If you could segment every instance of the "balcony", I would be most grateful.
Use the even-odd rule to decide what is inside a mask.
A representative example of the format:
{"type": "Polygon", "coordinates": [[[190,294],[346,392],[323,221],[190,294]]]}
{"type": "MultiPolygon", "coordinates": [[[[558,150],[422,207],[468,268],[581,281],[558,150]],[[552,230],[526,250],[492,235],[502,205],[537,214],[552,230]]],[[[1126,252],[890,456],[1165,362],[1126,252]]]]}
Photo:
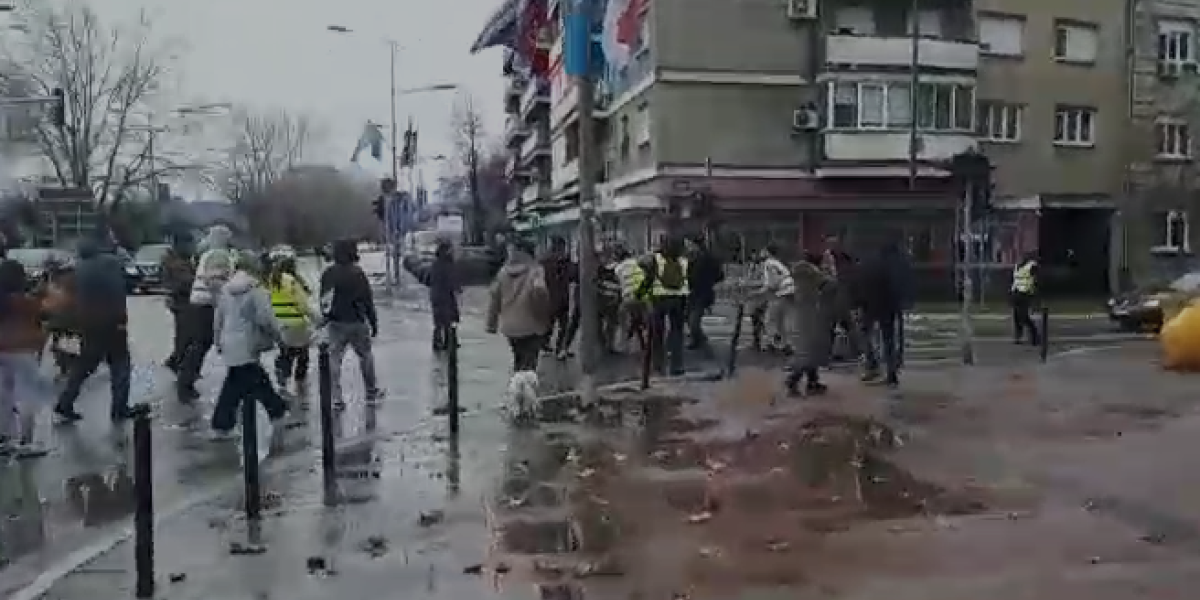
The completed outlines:
{"type": "Polygon", "coordinates": [[[505,91],[505,95],[506,99],[519,99],[529,87],[528,80],[522,75],[516,74],[506,78],[505,91]]]}
{"type": "Polygon", "coordinates": [[[520,199],[522,207],[527,207],[536,205],[550,198],[550,189],[544,180],[539,179],[524,187],[521,191],[520,199]]]}
{"type": "MultiPolygon", "coordinates": [[[[852,35],[828,35],[826,39],[826,61],[830,68],[853,67],[860,72],[869,67],[898,67],[907,68],[911,65],[912,53],[912,37],[883,37],[852,35]]],[[[977,71],[979,63],[979,43],[971,41],[959,41],[937,38],[920,38],[918,45],[918,63],[921,68],[967,71],[977,71]]]]}
{"type": "MultiPolygon", "coordinates": [[[[842,132],[835,131],[824,134],[825,157],[830,161],[859,162],[891,162],[907,161],[909,157],[909,133],[902,131],[864,131],[842,132]]],[[[970,132],[922,132],[918,138],[918,149],[917,158],[921,161],[938,161],[947,160],[955,155],[976,146],[976,137],[970,132]]]]}
{"type": "Polygon", "coordinates": [[[544,108],[549,105],[550,97],[549,84],[544,81],[537,81],[525,87],[520,98],[519,112],[522,117],[529,119],[539,113],[536,109],[544,108]]]}
{"type": "Polygon", "coordinates": [[[579,167],[577,160],[572,160],[564,165],[557,165],[553,168],[551,176],[552,186],[553,190],[561,190],[578,181],[579,167]]]}
{"type": "Polygon", "coordinates": [[[507,159],[505,163],[505,177],[511,180],[518,181],[525,181],[534,174],[534,170],[530,167],[522,164],[518,156],[514,154],[507,159]]]}
{"type": "Polygon", "coordinates": [[[550,138],[549,129],[540,127],[535,129],[524,141],[521,145],[519,154],[521,158],[522,162],[527,162],[535,158],[545,158],[551,155],[550,138]]]}
{"type": "Polygon", "coordinates": [[[504,133],[506,145],[511,148],[519,147],[529,136],[531,132],[530,127],[521,119],[513,115],[506,117],[504,133]]]}

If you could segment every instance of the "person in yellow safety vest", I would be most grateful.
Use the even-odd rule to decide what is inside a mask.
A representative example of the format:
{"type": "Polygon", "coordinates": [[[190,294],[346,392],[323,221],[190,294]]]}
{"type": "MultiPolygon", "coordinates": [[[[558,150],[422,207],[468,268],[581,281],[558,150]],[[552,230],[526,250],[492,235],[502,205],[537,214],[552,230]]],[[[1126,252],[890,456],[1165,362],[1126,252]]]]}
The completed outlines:
{"type": "Polygon", "coordinates": [[[638,261],[626,247],[619,245],[613,249],[613,257],[616,264],[614,268],[621,291],[621,300],[619,316],[620,346],[627,350],[631,341],[636,337],[644,352],[647,340],[646,300],[640,289],[645,278],[645,273],[638,261]]]}
{"type": "Polygon", "coordinates": [[[1030,345],[1039,345],[1041,334],[1033,320],[1031,314],[1036,298],[1038,262],[1035,253],[1030,252],[1025,255],[1020,263],[1014,267],[1011,291],[1012,319],[1014,334],[1014,343],[1020,344],[1027,330],[1030,345]]]}
{"type": "Polygon", "coordinates": [[[272,268],[268,278],[268,285],[274,314],[280,325],[281,335],[279,352],[274,364],[277,386],[285,387],[293,376],[298,386],[305,386],[309,365],[309,347],[314,326],[318,323],[319,317],[310,301],[310,290],[296,271],[296,260],[294,255],[276,254],[271,257],[272,268]]]}
{"type": "Polygon", "coordinates": [[[660,250],[640,264],[645,276],[638,291],[643,295],[649,294],[650,312],[650,346],[655,369],[661,373],[669,358],[670,375],[681,375],[684,370],[683,358],[687,308],[686,303],[689,295],[688,264],[682,239],[672,235],[664,241],[660,250]]]}

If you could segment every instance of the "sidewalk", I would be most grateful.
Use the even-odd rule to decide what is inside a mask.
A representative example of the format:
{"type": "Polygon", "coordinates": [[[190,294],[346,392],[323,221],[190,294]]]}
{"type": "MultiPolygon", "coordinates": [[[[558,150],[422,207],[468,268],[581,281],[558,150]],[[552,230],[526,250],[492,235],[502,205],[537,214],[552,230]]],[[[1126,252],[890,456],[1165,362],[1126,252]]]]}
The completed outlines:
{"type": "MultiPolygon", "coordinates": [[[[1200,422],[1200,380],[1160,372],[1143,349],[1062,358],[1040,367],[951,369],[908,373],[898,397],[835,374],[828,377],[832,392],[824,398],[796,400],[778,397],[778,374],[746,369],[734,382],[684,383],[608,400],[625,412],[625,425],[576,442],[563,460],[528,464],[542,479],[524,489],[559,489],[558,495],[526,494],[501,518],[502,561],[516,566],[512,577],[578,587],[588,597],[799,598],[950,600],[1185,598],[1200,572],[1200,486],[1188,475],[1200,422]],[[556,522],[567,531],[566,544],[528,544],[530,530],[553,531],[556,522]],[[645,424],[638,435],[629,435],[629,423],[645,424]],[[549,509],[528,499],[551,499],[549,509]]],[[[548,447],[563,443],[559,433],[544,433],[541,442],[548,447]]]]}

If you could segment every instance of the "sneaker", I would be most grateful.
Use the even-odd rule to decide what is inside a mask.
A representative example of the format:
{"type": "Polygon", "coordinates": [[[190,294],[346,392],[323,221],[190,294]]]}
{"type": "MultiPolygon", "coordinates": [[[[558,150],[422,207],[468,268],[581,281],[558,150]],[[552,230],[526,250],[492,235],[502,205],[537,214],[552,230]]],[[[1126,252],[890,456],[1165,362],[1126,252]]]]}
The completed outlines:
{"type": "Polygon", "coordinates": [[[825,394],[828,390],[828,388],[825,384],[817,382],[806,384],[805,391],[806,395],[812,396],[825,394]]]}
{"type": "Polygon", "coordinates": [[[55,418],[55,424],[64,425],[72,424],[83,419],[83,415],[82,415],[71,408],[60,406],[56,406],[53,410],[55,418]]]}
{"type": "Polygon", "coordinates": [[[224,442],[238,439],[238,434],[235,429],[223,430],[211,429],[206,436],[209,441],[216,442],[224,442]]]}

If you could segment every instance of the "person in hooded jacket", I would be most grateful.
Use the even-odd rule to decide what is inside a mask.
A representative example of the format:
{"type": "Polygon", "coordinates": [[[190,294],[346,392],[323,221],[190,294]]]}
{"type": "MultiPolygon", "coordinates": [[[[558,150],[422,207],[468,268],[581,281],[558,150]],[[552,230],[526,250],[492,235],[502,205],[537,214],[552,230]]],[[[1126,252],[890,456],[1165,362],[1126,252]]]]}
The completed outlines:
{"type": "Polygon", "coordinates": [[[550,295],[551,333],[544,341],[544,351],[558,355],[565,358],[570,344],[572,305],[572,286],[579,283],[578,267],[570,256],[566,239],[560,236],[553,236],[550,241],[550,248],[541,261],[545,282],[550,295]]]}
{"type": "Polygon", "coordinates": [[[320,317],[310,302],[310,290],[296,269],[296,257],[290,254],[280,254],[273,257],[267,281],[272,305],[280,330],[280,343],[274,366],[276,381],[280,387],[286,387],[293,377],[301,391],[306,387],[309,368],[309,349],[314,327],[319,325],[320,317]]]}
{"type": "Polygon", "coordinates": [[[79,358],[72,364],[54,411],[63,423],[76,422],[83,417],[74,410],[74,405],[87,378],[104,362],[109,366],[111,394],[110,416],[115,422],[134,416],[128,404],[130,391],[131,363],[128,332],[127,293],[124,262],[109,249],[101,247],[104,242],[85,240],[79,247],[79,261],[75,270],[74,314],[80,333],[79,358]]]}
{"type": "Polygon", "coordinates": [[[339,240],[333,244],[332,252],[334,263],[325,269],[320,279],[320,301],[322,315],[326,322],[333,383],[333,400],[340,406],[344,402],[341,395],[340,374],[345,352],[349,348],[357,355],[364,386],[369,400],[378,399],[382,393],[378,387],[372,345],[372,341],[378,334],[378,318],[370,283],[358,263],[359,257],[356,243],[352,240],[339,240]]]}
{"type": "Polygon", "coordinates": [[[499,332],[507,338],[512,354],[514,372],[536,372],[540,353],[544,339],[550,334],[552,295],[546,283],[544,269],[533,259],[534,245],[524,240],[513,240],[508,250],[506,263],[501,269],[491,287],[487,319],[487,331],[491,333],[499,332]]]}
{"type": "Polygon", "coordinates": [[[177,373],[189,341],[187,323],[189,300],[195,274],[190,254],[185,246],[177,244],[171,247],[162,259],[160,267],[166,292],[166,305],[172,317],[173,329],[173,340],[172,351],[164,363],[167,368],[177,373]]]}
{"type": "Polygon", "coordinates": [[[277,392],[261,362],[261,354],[274,348],[282,338],[279,322],[274,313],[270,294],[258,279],[259,264],[255,256],[242,252],[235,260],[235,269],[214,300],[214,346],[228,369],[210,420],[214,439],[224,439],[232,434],[243,402],[259,401],[273,422],[286,416],[288,409],[286,402],[277,392]]]}
{"type": "Polygon", "coordinates": [[[895,239],[889,239],[882,244],[877,253],[860,266],[858,281],[858,307],[862,315],[862,331],[861,338],[864,342],[864,381],[873,381],[879,378],[880,354],[882,354],[886,385],[894,387],[898,384],[898,372],[900,360],[900,350],[898,346],[898,334],[902,324],[902,314],[911,304],[913,284],[910,265],[907,257],[895,239]],[[876,331],[878,335],[880,349],[875,348],[876,331]]]}
{"type": "Polygon", "coordinates": [[[209,229],[208,233],[200,245],[200,252],[189,297],[187,321],[188,326],[187,343],[178,367],[177,391],[180,402],[190,402],[199,396],[195,386],[200,376],[204,361],[213,344],[215,304],[224,285],[228,281],[234,270],[234,257],[230,247],[232,232],[224,225],[215,225],[209,229]]]}
{"type": "Polygon", "coordinates": [[[419,273],[420,281],[428,287],[434,326],[432,344],[433,352],[447,351],[451,336],[451,328],[455,327],[460,318],[459,305],[459,295],[461,291],[460,278],[454,256],[455,249],[453,243],[446,240],[440,240],[437,245],[433,262],[419,273]]]}
{"type": "Polygon", "coordinates": [[[51,385],[40,375],[38,355],[46,339],[46,334],[42,327],[40,301],[26,290],[26,274],[23,266],[15,261],[3,259],[0,263],[0,456],[14,455],[20,458],[44,455],[45,451],[32,446],[37,410],[42,403],[38,401],[53,396],[51,385]]]}

